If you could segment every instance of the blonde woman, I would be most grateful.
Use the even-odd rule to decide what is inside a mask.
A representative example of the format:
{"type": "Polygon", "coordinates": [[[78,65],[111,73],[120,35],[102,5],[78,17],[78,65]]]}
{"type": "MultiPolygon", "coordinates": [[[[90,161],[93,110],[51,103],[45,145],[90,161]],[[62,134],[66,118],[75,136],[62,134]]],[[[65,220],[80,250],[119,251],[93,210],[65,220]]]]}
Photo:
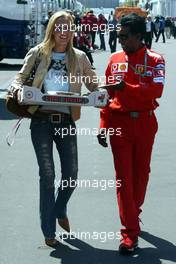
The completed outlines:
{"type": "MultiPolygon", "coordinates": [[[[72,132],[76,130],[75,121],[80,118],[80,107],[55,106],[30,106],[28,110],[32,115],[30,128],[32,141],[36,155],[39,167],[40,187],[40,208],[41,228],[47,245],[53,247],[57,246],[59,242],[55,239],[56,225],[56,220],[61,227],[68,232],[70,231],[69,221],[67,215],[67,204],[74,190],[75,185],[70,186],[71,180],[76,182],[78,169],[77,150],[77,141],[76,134],[72,132]],[[53,155],[53,141],[55,144],[60,157],[61,169],[61,183],[57,191],[54,184],[55,174],[53,155]],[[64,136],[62,133],[64,130],[64,136]]],[[[91,65],[84,52],[83,52],[72,47],[73,31],[73,17],[69,14],[60,10],[50,18],[46,31],[44,41],[40,44],[30,50],[26,56],[24,64],[12,84],[12,90],[16,92],[29,76],[37,60],[39,60],[39,64],[36,71],[32,85],[44,91],[45,93],[53,91],[66,91],[80,93],[82,84],[80,76],[85,77],[84,82],[87,88],[91,91],[95,90],[97,87],[95,72],[91,69],[91,65]],[[71,83],[71,76],[78,77],[73,79],[71,83]]]]}

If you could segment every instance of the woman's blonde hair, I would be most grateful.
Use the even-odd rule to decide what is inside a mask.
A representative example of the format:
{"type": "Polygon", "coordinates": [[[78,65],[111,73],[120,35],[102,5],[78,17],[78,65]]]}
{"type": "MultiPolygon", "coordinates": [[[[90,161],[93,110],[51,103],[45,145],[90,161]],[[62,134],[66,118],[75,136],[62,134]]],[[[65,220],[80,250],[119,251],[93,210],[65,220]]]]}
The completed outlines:
{"type": "MultiPolygon", "coordinates": [[[[56,27],[56,20],[59,18],[63,18],[69,21],[70,25],[68,26],[72,26],[74,24],[74,20],[72,15],[64,11],[59,11],[55,13],[54,13],[49,20],[46,30],[44,39],[42,43],[40,45],[42,53],[49,59],[49,57],[55,45],[55,43],[54,34],[53,34],[56,27]]],[[[66,49],[67,54],[69,63],[68,66],[68,70],[71,75],[74,75],[74,72],[77,61],[76,55],[73,48],[73,36],[70,40],[66,49]]]]}

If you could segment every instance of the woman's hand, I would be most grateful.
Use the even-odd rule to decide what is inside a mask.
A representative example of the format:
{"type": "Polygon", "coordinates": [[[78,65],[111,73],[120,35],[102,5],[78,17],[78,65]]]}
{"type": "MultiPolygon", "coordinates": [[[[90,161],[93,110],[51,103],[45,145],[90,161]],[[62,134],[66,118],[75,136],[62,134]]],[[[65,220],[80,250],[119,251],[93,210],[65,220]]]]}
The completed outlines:
{"type": "Polygon", "coordinates": [[[18,102],[16,103],[20,103],[21,97],[20,89],[18,89],[14,91],[13,94],[14,99],[18,102]]]}

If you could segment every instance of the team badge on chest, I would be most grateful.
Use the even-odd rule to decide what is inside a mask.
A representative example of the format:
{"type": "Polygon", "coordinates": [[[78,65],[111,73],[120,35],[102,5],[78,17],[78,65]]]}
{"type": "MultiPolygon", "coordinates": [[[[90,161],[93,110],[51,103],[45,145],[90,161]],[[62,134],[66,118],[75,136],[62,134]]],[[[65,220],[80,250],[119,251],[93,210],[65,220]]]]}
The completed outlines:
{"type": "Polygon", "coordinates": [[[139,74],[144,74],[145,69],[144,65],[137,64],[136,67],[136,73],[139,74]]]}
{"type": "Polygon", "coordinates": [[[111,67],[111,70],[112,74],[123,73],[124,72],[128,72],[128,63],[113,63],[111,67]]]}

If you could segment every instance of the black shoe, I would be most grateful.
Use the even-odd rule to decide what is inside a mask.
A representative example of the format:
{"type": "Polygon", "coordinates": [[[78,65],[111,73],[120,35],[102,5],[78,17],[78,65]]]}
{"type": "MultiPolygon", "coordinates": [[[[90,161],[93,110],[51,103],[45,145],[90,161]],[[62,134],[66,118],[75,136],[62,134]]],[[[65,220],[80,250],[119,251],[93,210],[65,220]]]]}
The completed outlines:
{"type": "Polygon", "coordinates": [[[54,238],[52,239],[45,239],[45,244],[50,247],[55,248],[60,245],[60,242],[54,238]]]}

